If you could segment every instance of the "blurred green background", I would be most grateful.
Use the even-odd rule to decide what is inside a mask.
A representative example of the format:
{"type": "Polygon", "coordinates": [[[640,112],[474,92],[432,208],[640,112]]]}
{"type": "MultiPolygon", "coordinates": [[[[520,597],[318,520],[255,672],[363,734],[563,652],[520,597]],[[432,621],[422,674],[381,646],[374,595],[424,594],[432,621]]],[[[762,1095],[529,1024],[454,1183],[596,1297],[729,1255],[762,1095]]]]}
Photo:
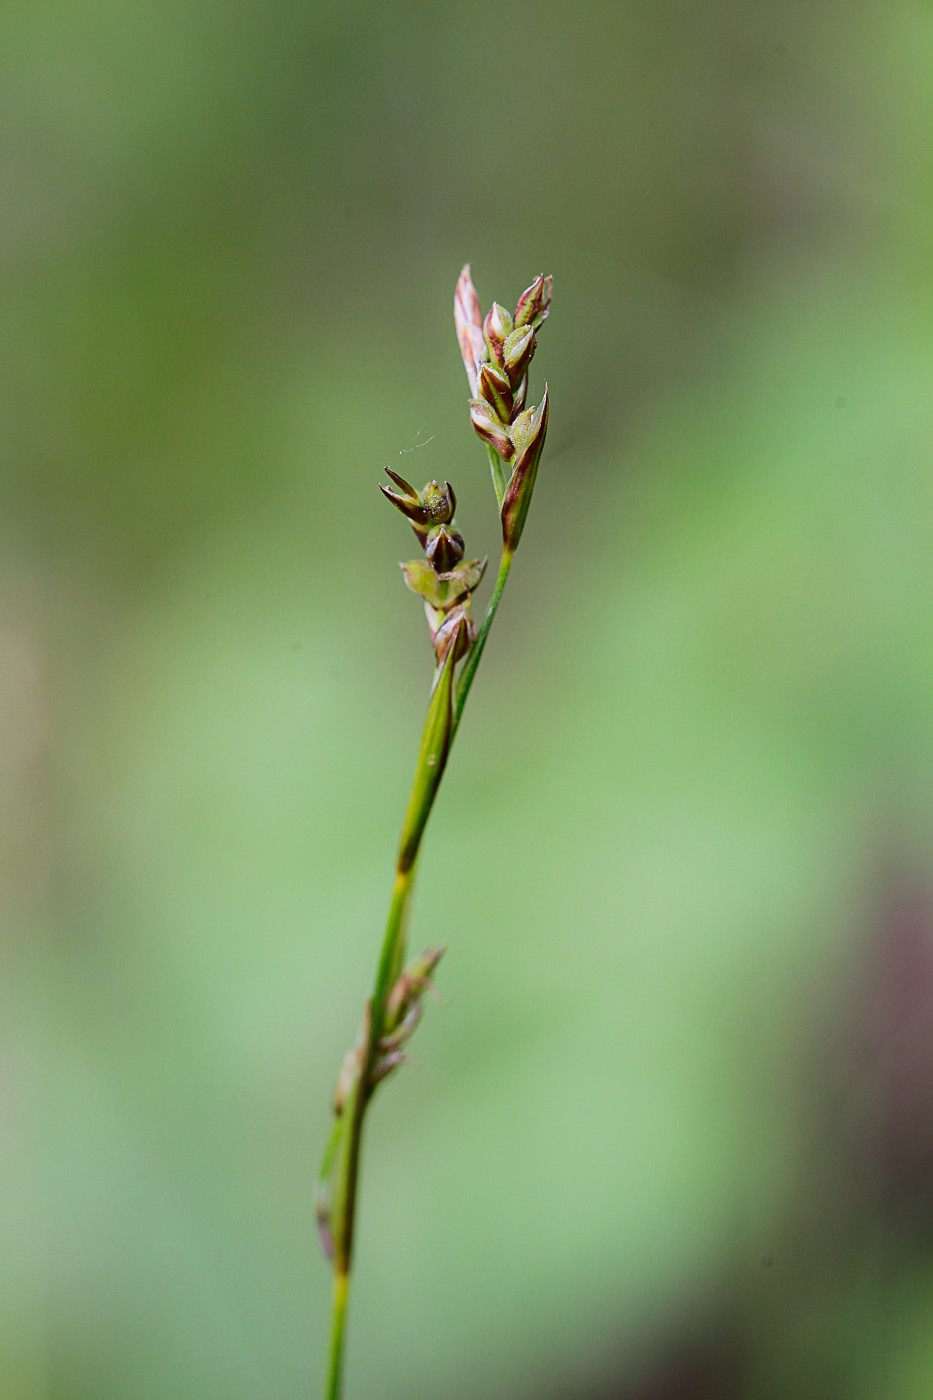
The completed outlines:
{"type": "Polygon", "coordinates": [[[933,11],[918,0],[711,0],[456,7],[244,0],[6,0],[0,48],[0,349],[0,789],[4,967],[0,989],[0,1392],[5,1400],[197,1400],[316,1395],[323,1362],[330,1280],[316,1243],[311,1198],[335,1075],[371,979],[430,673],[427,629],[396,568],[414,542],[376,490],[384,466],[454,482],[469,552],[493,553],[498,532],[484,455],[471,432],[450,304],[460,263],[471,261],[481,300],[511,303],[539,270],[555,274],[555,301],[533,368],[532,398],[551,382],[550,438],[522,546],[428,837],[411,936],[451,945],[413,1058],[376,1104],[368,1133],[348,1373],[349,1397],[917,1400],[933,1395],[933,393],[933,11]]]}

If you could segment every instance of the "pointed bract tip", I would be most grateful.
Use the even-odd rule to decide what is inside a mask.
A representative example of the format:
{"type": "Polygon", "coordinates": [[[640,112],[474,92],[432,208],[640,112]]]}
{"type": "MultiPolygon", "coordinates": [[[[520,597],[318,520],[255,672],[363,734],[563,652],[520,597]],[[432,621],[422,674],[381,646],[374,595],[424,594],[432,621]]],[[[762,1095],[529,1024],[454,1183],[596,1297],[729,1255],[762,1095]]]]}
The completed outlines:
{"type": "Polygon", "coordinates": [[[394,491],[384,484],[380,484],[380,489],[386,498],[392,504],[416,526],[423,526],[430,518],[430,513],[425,509],[417,495],[411,496],[394,491]]]}
{"type": "Polygon", "coordinates": [[[517,444],[513,471],[504,495],[500,511],[505,548],[513,551],[517,548],[533,493],[538,466],[546,437],[549,409],[548,388],[546,384],[540,404],[534,409],[522,414],[519,432],[513,431],[521,445],[517,444]]]}
{"type": "Polygon", "coordinates": [[[522,294],[516,306],[514,322],[516,327],[527,324],[537,329],[548,316],[553,286],[553,276],[540,274],[522,294]]]}
{"type": "Polygon", "coordinates": [[[479,367],[484,357],[483,320],[479,301],[470,273],[470,266],[467,262],[462,268],[455,288],[454,307],[455,327],[462,358],[472,394],[476,394],[476,383],[479,367]]]}
{"type": "Polygon", "coordinates": [[[387,466],[383,469],[390,478],[406,496],[415,501],[418,496],[416,489],[404,478],[390,467],[387,466]]]}

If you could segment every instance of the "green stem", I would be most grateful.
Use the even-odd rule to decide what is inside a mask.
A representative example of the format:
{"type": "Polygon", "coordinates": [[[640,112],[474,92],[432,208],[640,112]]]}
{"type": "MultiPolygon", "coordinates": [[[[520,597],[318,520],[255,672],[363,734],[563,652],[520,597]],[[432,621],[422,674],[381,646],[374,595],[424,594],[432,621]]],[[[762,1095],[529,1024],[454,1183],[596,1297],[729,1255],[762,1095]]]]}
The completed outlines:
{"type": "Polygon", "coordinates": [[[465,661],[456,690],[455,708],[450,741],[452,745],[457,732],[465,704],[508,578],[514,555],[509,549],[504,547],[495,586],[476,640],[465,661]]]}
{"type": "Polygon", "coordinates": [[[487,444],[487,451],[490,467],[492,482],[498,506],[501,507],[506,488],[506,483],[503,460],[492,446],[487,444]]]}
{"type": "Polygon", "coordinates": [[[349,1276],[352,1254],[363,1123],[371,1092],[369,1086],[385,1016],[385,1002],[404,961],[408,913],[414,886],[415,868],[413,863],[407,870],[397,870],[369,1012],[369,1021],[358,1082],[346,1105],[347,1131],[346,1154],[343,1165],[343,1187],[339,1201],[340,1220],[335,1222],[335,1237],[338,1242],[335,1263],[337,1274],[342,1268],[349,1276]]]}
{"type": "Polygon", "coordinates": [[[349,1274],[335,1270],[334,1276],[333,1303],[327,1378],[325,1393],[325,1400],[340,1400],[342,1377],[342,1367],[349,1286],[349,1274]]]}
{"type": "Polygon", "coordinates": [[[372,998],[371,1046],[374,1048],[382,1034],[382,1023],[385,1001],[391,988],[401,972],[405,957],[408,914],[414,887],[415,867],[414,861],[408,870],[397,869],[387,923],[372,998]]]}
{"type": "Polygon", "coordinates": [[[421,839],[442,777],[450,745],[454,671],[453,649],[435,675],[399,847],[390,906],[371,998],[368,1006],[355,1080],[344,1102],[336,1133],[339,1144],[325,1153],[325,1165],[332,1170],[332,1182],[325,1188],[330,1196],[328,1228],[333,1244],[335,1283],[331,1340],[325,1394],[326,1400],[338,1400],[341,1389],[342,1343],[353,1246],[364,1118],[373,1090],[373,1076],[385,1023],[387,999],[405,961],[407,923],[421,839]]]}
{"type": "Polygon", "coordinates": [[[453,652],[435,677],[398,853],[393,889],[368,1015],[357,1080],[344,1105],[339,1147],[333,1148],[333,1155],[341,1157],[334,1170],[338,1180],[333,1202],[334,1278],[333,1307],[325,1400],[340,1400],[345,1329],[365,1112],[372,1094],[371,1079],[385,1022],[386,1001],[404,965],[408,917],[414,885],[417,858],[424,831],[482,652],[506,584],[514,555],[504,548],[494,590],[476,640],[467,657],[454,693],[453,652]]]}

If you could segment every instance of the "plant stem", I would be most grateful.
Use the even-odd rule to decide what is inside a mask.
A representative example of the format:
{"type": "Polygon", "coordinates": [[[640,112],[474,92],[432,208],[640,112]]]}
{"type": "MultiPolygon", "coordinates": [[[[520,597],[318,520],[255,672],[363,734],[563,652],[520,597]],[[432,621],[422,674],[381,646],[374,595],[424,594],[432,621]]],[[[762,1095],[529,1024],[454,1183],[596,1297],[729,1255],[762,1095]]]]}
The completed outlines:
{"type": "MultiPolygon", "coordinates": [[[[343,1346],[349,1288],[364,1119],[371,1092],[368,1088],[384,1018],[385,1001],[404,960],[407,919],[415,877],[415,865],[413,861],[406,870],[397,869],[369,1013],[369,1021],[358,1080],[344,1107],[345,1129],[344,1154],[340,1170],[342,1185],[335,1213],[334,1234],[336,1242],[331,1334],[325,1400],[338,1400],[341,1394],[343,1346]]],[[[432,721],[429,709],[426,731],[432,721]]]]}
{"type": "Polygon", "coordinates": [[[508,578],[514,554],[504,547],[494,589],[476,640],[465,661],[456,690],[456,702],[450,742],[453,743],[470,689],[508,578]]]}
{"type": "Polygon", "coordinates": [[[506,584],[514,555],[504,548],[494,590],[474,645],[465,660],[454,697],[452,652],[436,677],[426,719],[398,854],[388,917],[368,1013],[358,1077],[343,1109],[343,1140],[340,1146],[341,1159],[336,1169],[340,1182],[334,1205],[333,1234],[335,1243],[333,1307],[325,1400],[341,1400],[343,1350],[365,1112],[372,1094],[371,1080],[385,1023],[386,1002],[405,961],[407,925],[421,840],[482,652],[506,584]]]}
{"type": "Polygon", "coordinates": [[[383,1029],[381,1023],[385,1000],[393,984],[401,971],[405,955],[408,914],[414,887],[415,867],[414,862],[408,870],[397,869],[388,919],[375,981],[372,999],[372,1021],[371,1040],[374,1047],[378,1042],[383,1029]]]}
{"type": "Polygon", "coordinates": [[[325,1400],[339,1400],[341,1389],[342,1366],[345,1332],[345,1326],[349,1289],[349,1274],[335,1269],[334,1278],[332,1316],[325,1400]]]}
{"type": "Polygon", "coordinates": [[[490,468],[492,482],[498,506],[501,507],[506,488],[506,480],[503,461],[496,450],[491,446],[487,444],[487,452],[490,468]]]}

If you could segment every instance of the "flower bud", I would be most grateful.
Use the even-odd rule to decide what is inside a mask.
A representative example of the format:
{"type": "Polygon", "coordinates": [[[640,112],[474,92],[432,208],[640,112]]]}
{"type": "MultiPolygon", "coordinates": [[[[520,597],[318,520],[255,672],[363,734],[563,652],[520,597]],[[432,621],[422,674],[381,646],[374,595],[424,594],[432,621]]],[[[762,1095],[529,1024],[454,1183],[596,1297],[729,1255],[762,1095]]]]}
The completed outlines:
{"type": "Polygon", "coordinates": [[[470,268],[468,264],[462,268],[455,292],[454,308],[455,326],[459,345],[470,388],[471,394],[476,394],[478,369],[484,358],[483,321],[480,304],[470,274],[470,268]]]}
{"type": "Polygon", "coordinates": [[[475,399],[470,401],[470,416],[475,430],[482,439],[495,449],[497,453],[507,461],[511,460],[513,449],[507,426],[499,419],[494,410],[484,399],[475,399]]]}
{"type": "Polygon", "coordinates": [[[420,1021],[422,1013],[422,1005],[420,999],[416,999],[410,1001],[402,1016],[398,1021],[394,1028],[380,1039],[378,1049],[381,1054],[399,1049],[415,1030],[420,1021]]]}
{"type": "Polygon", "coordinates": [[[511,432],[513,444],[516,454],[520,454],[527,444],[531,433],[535,415],[534,408],[523,411],[517,415],[511,426],[511,432]]]}
{"type": "Polygon", "coordinates": [[[414,958],[405,968],[396,985],[403,982],[407,984],[410,993],[421,994],[431,986],[431,976],[447,950],[445,944],[438,947],[426,949],[414,958]]]}
{"type": "Polygon", "coordinates": [[[515,329],[506,339],[503,349],[503,364],[511,384],[517,387],[525,375],[535,349],[535,332],[529,325],[515,329]]]}
{"type": "Polygon", "coordinates": [[[522,414],[513,427],[513,434],[516,439],[516,451],[513,469],[500,509],[504,544],[507,549],[514,551],[519,542],[534,488],[537,470],[546,435],[549,409],[548,392],[546,386],[540,405],[535,409],[522,414]]]}
{"type": "Polygon", "coordinates": [[[429,529],[432,525],[450,523],[456,507],[456,498],[449,483],[440,486],[436,480],[430,481],[420,493],[397,473],[386,466],[385,471],[400,490],[396,492],[385,486],[380,487],[386,497],[409,519],[422,547],[426,546],[429,529]]]}
{"type": "Polygon", "coordinates": [[[434,608],[441,608],[441,586],[438,574],[425,559],[416,559],[401,563],[406,585],[414,592],[422,597],[434,608]]]}
{"type": "Polygon", "coordinates": [[[434,524],[446,524],[452,520],[456,507],[456,498],[452,487],[446,481],[442,488],[435,479],[426,485],[421,494],[421,499],[430,522],[434,524]]]}
{"type": "Polygon", "coordinates": [[[440,580],[448,585],[448,601],[452,601],[475,589],[482,579],[487,565],[487,558],[463,561],[450,571],[439,575],[440,580]]]}
{"type": "Polygon", "coordinates": [[[462,537],[455,531],[450,530],[446,525],[438,525],[428,531],[425,543],[425,552],[428,563],[439,574],[452,569],[463,558],[464,544],[462,537]]]}
{"type": "Polygon", "coordinates": [[[483,576],[487,561],[475,559],[457,564],[451,570],[439,573],[424,559],[416,559],[401,564],[407,586],[426,601],[435,610],[446,611],[475,589],[483,576]]]}
{"type": "Polygon", "coordinates": [[[487,314],[483,327],[486,346],[490,357],[498,364],[502,365],[502,354],[504,341],[513,328],[512,318],[508,311],[495,301],[487,314]]]}
{"type": "Polygon", "coordinates": [[[539,275],[534,281],[522,294],[517,303],[514,320],[515,327],[530,325],[536,330],[548,316],[553,284],[553,276],[539,275]]]}
{"type": "Polygon", "coordinates": [[[513,396],[511,386],[507,375],[495,365],[485,364],[480,369],[478,384],[478,395],[492,406],[499,418],[505,423],[511,422],[513,406],[513,396]]]}
{"type": "Polygon", "coordinates": [[[469,600],[465,603],[455,605],[443,618],[438,627],[432,627],[432,638],[438,665],[443,664],[450,654],[454,665],[468,652],[475,639],[475,629],[467,610],[469,600]]]}
{"type": "MultiPolygon", "coordinates": [[[[386,1000],[385,1021],[386,1032],[392,1033],[407,1015],[412,1004],[419,1001],[423,995],[432,985],[431,977],[446,949],[446,945],[435,948],[428,948],[409,963],[393,985],[386,1000]]],[[[385,1044],[384,1038],[380,1045],[385,1044]]]]}
{"type": "Polygon", "coordinates": [[[361,1059],[360,1047],[356,1046],[346,1053],[340,1067],[333,1097],[333,1111],[336,1116],[340,1116],[343,1112],[346,1103],[359,1075],[361,1059]]]}
{"type": "Polygon", "coordinates": [[[370,1092],[404,1062],[405,1057],[403,1050],[397,1049],[377,1056],[373,1064],[369,1082],[370,1092]]]}

